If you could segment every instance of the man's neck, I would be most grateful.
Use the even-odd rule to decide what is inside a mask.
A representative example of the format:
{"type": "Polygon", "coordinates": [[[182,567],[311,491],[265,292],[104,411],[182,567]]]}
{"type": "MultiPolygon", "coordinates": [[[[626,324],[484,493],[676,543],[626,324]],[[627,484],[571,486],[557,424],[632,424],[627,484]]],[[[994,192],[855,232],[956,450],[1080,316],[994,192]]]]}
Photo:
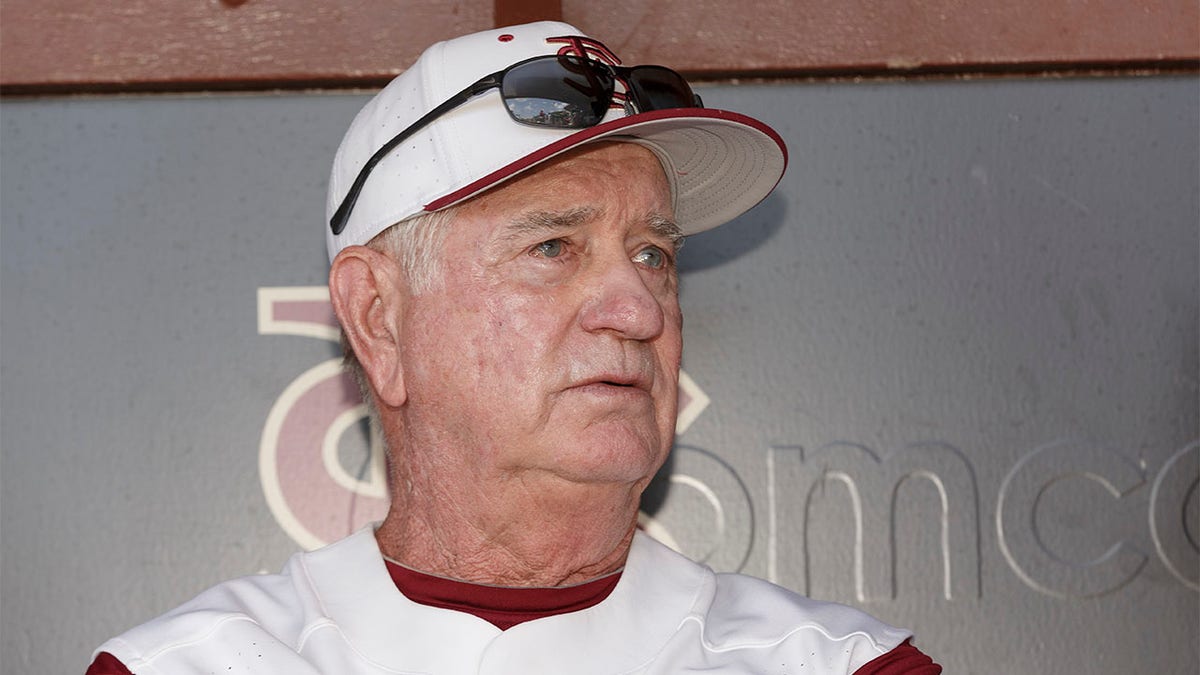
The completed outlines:
{"type": "Polygon", "coordinates": [[[384,555],[413,569],[453,579],[503,586],[552,587],[582,583],[620,569],[624,564],[636,528],[637,508],[642,486],[580,485],[544,476],[534,480],[507,481],[485,501],[477,494],[468,499],[413,481],[394,482],[391,511],[375,534],[384,555]]]}

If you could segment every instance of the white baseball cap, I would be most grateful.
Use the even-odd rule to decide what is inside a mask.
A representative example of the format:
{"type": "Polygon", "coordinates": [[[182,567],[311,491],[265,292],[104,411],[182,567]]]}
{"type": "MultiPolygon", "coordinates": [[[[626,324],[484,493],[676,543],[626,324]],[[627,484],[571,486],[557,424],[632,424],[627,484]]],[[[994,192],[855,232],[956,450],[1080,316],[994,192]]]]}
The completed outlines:
{"type": "Polygon", "coordinates": [[[786,145],[775,131],[761,121],[736,113],[697,106],[637,112],[628,107],[610,109],[597,125],[577,130],[521,125],[511,118],[496,87],[490,88],[432,120],[378,161],[361,187],[347,220],[334,227],[329,223],[368,160],[386,144],[425,115],[485,76],[532,57],[571,54],[615,65],[621,63],[606,47],[563,22],[542,22],[477,33],[438,43],[427,49],[414,64],[371,99],[353,120],[334,158],[327,199],[325,231],[331,261],[343,247],[365,243],[395,223],[460,203],[579,145],[601,141],[629,141],[648,147],[661,161],[672,190],[676,220],[686,235],[714,228],[749,210],[769,194],[783,175],[787,160],[786,145]]]}

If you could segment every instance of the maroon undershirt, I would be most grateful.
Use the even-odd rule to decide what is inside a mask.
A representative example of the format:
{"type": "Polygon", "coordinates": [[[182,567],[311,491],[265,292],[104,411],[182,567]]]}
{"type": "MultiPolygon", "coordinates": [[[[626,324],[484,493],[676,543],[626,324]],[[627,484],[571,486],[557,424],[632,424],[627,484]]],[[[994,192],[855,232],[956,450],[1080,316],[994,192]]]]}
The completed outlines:
{"type": "MultiPolygon", "coordinates": [[[[504,630],[523,622],[592,607],[607,598],[620,579],[620,573],[614,573],[586,583],[566,587],[546,588],[512,588],[469,583],[427,574],[404,567],[391,561],[386,561],[388,572],[397,588],[409,599],[420,604],[470,613],[504,630]]],[[[895,649],[863,666],[854,675],[939,675],[942,669],[906,641],[895,649]]],[[[106,652],[100,652],[84,675],[133,675],[118,659],[106,652]]]]}
{"type": "Polygon", "coordinates": [[[598,604],[606,598],[616,586],[621,574],[617,572],[578,585],[547,588],[508,587],[469,583],[424,573],[387,560],[387,569],[395,585],[407,598],[419,604],[465,612],[485,620],[503,630],[527,621],[585,609],[598,604]]]}

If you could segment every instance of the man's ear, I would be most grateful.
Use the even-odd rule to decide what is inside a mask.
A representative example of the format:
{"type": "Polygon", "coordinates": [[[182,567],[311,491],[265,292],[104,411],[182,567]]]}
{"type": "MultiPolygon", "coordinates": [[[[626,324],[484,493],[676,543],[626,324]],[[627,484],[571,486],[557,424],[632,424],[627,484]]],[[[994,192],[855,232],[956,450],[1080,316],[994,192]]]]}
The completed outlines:
{"type": "Polygon", "coordinates": [[[381,407],[400,407],[407,399],[401,359],[401,319],[408,294],[408,287],[398,264],[380,252],[364,246],[351,246],[340,251],[331,265],[329,287],[333,308],[345,335],[357,357],[381,407]]]}

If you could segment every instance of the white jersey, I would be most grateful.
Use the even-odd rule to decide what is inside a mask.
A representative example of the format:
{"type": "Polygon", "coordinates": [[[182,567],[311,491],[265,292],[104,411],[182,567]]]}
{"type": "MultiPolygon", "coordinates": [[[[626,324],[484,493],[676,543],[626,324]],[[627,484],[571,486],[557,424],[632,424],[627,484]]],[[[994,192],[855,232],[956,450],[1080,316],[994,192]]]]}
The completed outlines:
{"type": "Polygon", "coordinates": [[[619,582],[607,598],[589,609],[528,621],[503,631],[471,614],[416,604],[397,591],[370,528],[322,549],[293,556],[280,574],[241,578],[213,587],[186,604],[101,645],[137,675],[180,675],[185,673],[374,675],[388,673],[546,675],[680,674],[685,672],[779,674],[850,673],[901,644],[911,635],[845,606],[811,600],[761,580],[736,574],[715,574],[638,532],[619,582]]]}

